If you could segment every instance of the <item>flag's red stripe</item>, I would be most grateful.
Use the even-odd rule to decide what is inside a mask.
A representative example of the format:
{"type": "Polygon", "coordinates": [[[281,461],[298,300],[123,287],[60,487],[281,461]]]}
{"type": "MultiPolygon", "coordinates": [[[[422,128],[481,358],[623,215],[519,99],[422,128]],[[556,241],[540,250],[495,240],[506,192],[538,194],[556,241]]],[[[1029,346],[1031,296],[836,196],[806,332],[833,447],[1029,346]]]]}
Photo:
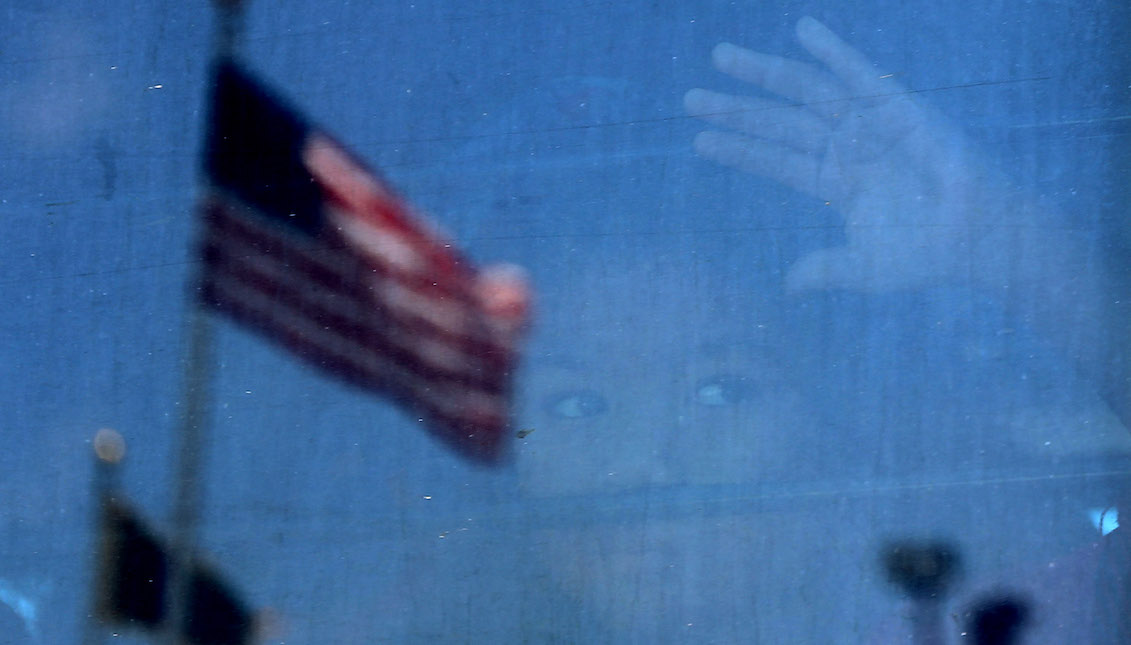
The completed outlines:
{"type": "Polygon", "coordinates": [[[375,374],[387,372],[424,383],[424,387],[436,389],[458,388],[479,391],[486,395],[500,395],[503,389],[502,379],[497,374],[481,374],[458,376],[450,372],[442,372],[410,356],[389,351],[383,352],[377,341],[360,345],[356,340],[343,335],[322,321],[309,317],[305,311],[295,311],[273,296],[252,290],[247,285],[219,273],[209,285],[212,295],[225,300],[214,300],[209,303],[222,308],[241,306],[254,301],[265,302],[276,310],[283,326],[300,326],[310,337],[311,343],[333,354],[350,355],[356,362],[370,364],[375,374]],[[305,324],[296,325],[297,320],[305,324]]]}
{"type": "Polygon", "coordinates": [[[438,383],[472,384],[498,392],[505,381],[505,372],[495,369],[496,365],[484,365],[483,357],[446,345],[410,326],[397,325],[376,309],[368,298],[361,300],[349,292],[329,291],[307,282],[304,274],[287,265],[286,256],[257,254],[245,247],[231,248],[230,242],[214,240],[207,241],[204,255],[210,267],[209,279],[223,285],[234,300],[241,297],[266,299],[280,309],[280,315],[310,319],[319,335],[333,336],[349,344],[354,351],[384,357],[396,364],[412,371],[420,377],[438,383]],[[447,360],[436,360],[428,349],[434,344],[447,356],[447,360]],[[368,318],[362,314],[367,308],[370,312],[368,318]]]}
{"type": "MultiPolygon", "coordinates": [[[[370,293],[365,289],[374,279],[383,278],[416,294],[419,300],[438,310],[455,312],[468,322],[474,323],[477,317],[468,314],[488,315],[479,308],[479,303],[469,296],[468,289],[462,287],[457,297],[446,293],[423,293],[434,286],[431,282],[422,286],[424,279],[386,270],[361,259],[346,242],[340,239],[313,238],[289,233],[249,212],[244,206],[215,199],[204,209],[206,217],[211,220],[210,226],[221,230],[223,235],[239,239],[244,243],[265,253],[290,253],[294,262],[303,263],[303,270],[327,288],[337,289],[346,284],[353,284],[359,292],[370,293]]],[[[459,330],[444,329],[424,318],[406,313],[401,316],[405,324],[423,328],[437,335],[449,335],[452,343],[483,343],[483,347],[474,350],[480,353],[496,355],[509,353],[509,343],[502,343],[482,325],[470,324],[459,330]]]]}
{"type": "Polygon", "coordinates": [[[505,401],[496,394],[479,390],[469,383],[440,383],[419,376],[410,370],[377,354],[353,351],[354,347],[342,342],[339,337],[319,333],[317,323],[303,317],[281,314],[274,301],[264,296],[250,297],[248,293],[229,288],[232,284],[219,281],[206,283],[205,288],[217,306],[236,317],[252,323],[263,331],[277,338],[295,352],[323,368],[340,373],[349,379],[385,390],[396,391],[438,415],[474,419],[501,417],[500,411],[505,409],[505,401]]]}
{"type": "MultiPolygon", "coordinates": [[[[308,320],[314,338],[332,338],[335,344],[346,345],[351,353],[359,356],[359,360],[370,360],[379,358],[416,377],[438,387],[456,386],[482,388],[484,392],[498,394],[502,388],[503,380],[497,373],[474,370],[471,365],[451,365],[450,369],[439,369],[434,361],[425,360],[420,352],[410,353],[391,345],[386,337],[356,336],[342,333],[333,320],[312,316],[309,309],[293,299],[289,294],[283,298],[270,287],[271,283],[249,282],[245,276],[216,272],[211,280],[224,287],[227,298],[238,303],[240,298],[267,300],[278,310],[280,317],[308,320]]],[[[456,355],[455,361],[462,360],[456,355]]]]}
{"type": "Polygon", "coordinates": [[[414,327],[397,324],[378,310],[369,298],[357,299],[353,293],[329,291],[305,280],[305,276],[291,267],[277,254],[269,256],[250,253],[247,248],[212,239],[208,243],[204,252],[206,260],[213,266],[213,273],[224,275],[225,279],[240,283],[242,287],[274,299],[298,314],[311,319],[362,347],[386,354],[401,363],[417,362],[432,371],[424,376],[454,380],[475,379],[480,371],[495,372],[502,364],[468,351],[466,347],[453,346],[414,327]]]}
{"type": "Polygon", "coordinates": [[[513,350],[508,346],[498,342],[478,316],[487,316],[468,304],[425,296],[405,286],[422,308],[447,311],[462,323],[460,330],[447,329],[429,319],[400,307],[388,299],[376,298],[367,285],[382,283],[391,286],[401,285],[395,276],[386,275],[358,259],[346,248],[331,246],[322,240],[290,235],[269,223],[261,223],[253,216],[242,214],[243,208],[214,201],[205,207],[209,236],[226,244],[246,247],[248,253],[273,258],[286,258],[279,261],[291,273],[307,276],[313,290],[324,289],[331,293],[348,293],[353,301],[361,304],[357,321],[367,321],[379,314],[388,325],[412,330],[413,334],[429,337],[477,357],[490,369],[506,369],[513,360],[513,350]],[[304,250],[312,243],[318,247],[304,250]]]}

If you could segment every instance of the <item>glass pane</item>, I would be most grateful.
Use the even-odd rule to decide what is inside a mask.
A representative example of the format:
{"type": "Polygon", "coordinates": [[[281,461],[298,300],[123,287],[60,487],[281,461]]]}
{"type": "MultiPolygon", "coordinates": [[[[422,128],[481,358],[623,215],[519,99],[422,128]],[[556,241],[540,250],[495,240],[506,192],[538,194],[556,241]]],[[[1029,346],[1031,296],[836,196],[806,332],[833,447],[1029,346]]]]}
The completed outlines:
{"type": "MultiPolygon", "coordinates": [[[[101,642],[86,617],[98,594],[95,430],[114,427],[126,440],[119,492],[159,536],[172,536],[180,426],[194,384],[205,387],[199,550],[249,607],[261,612],[264,642],[1127,643],[1130,552],[1121,514],[1131,513],[1128,215],[1128,9],[1119,2],[651,2],[247,2],[236,36],[240,61],[261,82],[376,170],[479,267],[502,262],[523,266],[534,292],[533,317],[514,379],[508,459],[494,467],[474,463],[438,440],[412,408],[344,382],[332,364],[315,364],[232,317],[209,312],[212,339],[202,375],[187,369],[197,276],[208,268],[198,246],[215,8],[209,3],[16,0],[0,11],[1,212],[6,216],[3,291],[5,477],[0,478],[0,631],[14,643],[101,642]]],[[[137,622],[104,627],[135,643],[152,636],[137,622]]],[[[248,165],[285,163],[262,147],[248,165]]]]}

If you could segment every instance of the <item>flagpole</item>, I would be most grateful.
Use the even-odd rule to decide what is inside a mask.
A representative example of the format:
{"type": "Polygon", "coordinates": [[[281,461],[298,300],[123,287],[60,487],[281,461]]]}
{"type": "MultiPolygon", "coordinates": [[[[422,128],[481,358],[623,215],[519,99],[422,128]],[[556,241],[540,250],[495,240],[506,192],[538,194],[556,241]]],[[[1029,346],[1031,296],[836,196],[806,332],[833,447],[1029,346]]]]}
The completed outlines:
{"type": "Polygon", "coordinates": [[[244,23],[243,19],[246,2],[242,0],[213,0],[216,14],[216,26],[213,45],[213,58],[229,57],[238,53],[239,42],[242,35],[244,23]]]}
{"type": "Polygon", "coordinates": [[[185,361],[183,406],[177,438],[179,443],[175,456],[176,491],[172,516],[171,557],[166,598],[167,610],[166,634],[169,645],[186,645],[190,642],[183,627],[189,614],[191,585],[190,573],[200,520],[202,503],[202,469],[204,453],[208,442],[207,427],[210,396],[213,332],[210,317],[198,304],[192,303],[189,310],[187,354],[185,361]]]}
{"type": "Polygon", "coordinates": [[[82,645],[102,645],[105,640],[105,630],[100,612],[102,597],[106,592],[102,578],[105,555],[103,541],[107,539],[103,526],[106,516],[107,506],[118,489],[119,473],[119,466],[125,454],[125,444],[121,435],[116,431],[104,428],[98,431],[93,440],[93,446],[95,459],[92,489],[93,493],[94,525],[94,542],[88,613],[84,622],[82,645]]]}
{"type": "MultiPolygon", "coordinates": [[[[184,363],[182,409],[177,437],[179,443],[175,456],[176,490],[172,515],[171,553],[166,596],[165,641],[170,645],[191,645],[188,622],[192,592],[191,573],[203,502],[203,484],[202,473],[209,428],[214,337],[213,323],[209,314],[196,300],[194,291],[200,283],[199,274],[191,276],[188,310],[186,358],[184,363]]],[[[243,5],[242,0],[213,0],[216,23],[212,46],[212,60],[217,61],[235,54],[242,29],[243,5]]]]}

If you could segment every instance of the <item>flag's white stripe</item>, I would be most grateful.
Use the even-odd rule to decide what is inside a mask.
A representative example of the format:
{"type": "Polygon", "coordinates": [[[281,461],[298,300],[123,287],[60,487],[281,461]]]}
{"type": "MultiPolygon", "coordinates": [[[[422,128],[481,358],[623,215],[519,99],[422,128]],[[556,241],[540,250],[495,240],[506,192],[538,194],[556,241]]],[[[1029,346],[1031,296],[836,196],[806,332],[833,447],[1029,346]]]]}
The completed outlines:
{"type": "Polygon", "coordinates": [[[453,335],[461,337],[476,337],[475,328],[469,315],[467,306],[456,303],[446,302],[422,295],[394,281],[388,280],[380,283],[374,293],[374,297],[394,310],[410,317],[420,319],[453,335]]]}
{"type": "Polygon", "coordinates": [[[429,253],[440,253],[454,265],[458,264],[458,256],[450,247],[445,236],[419,213],[411,213],[408,206],[378,177],[366,168],[332,138],[314,131],[305,144],[302,154],[304,162],[310,172],[331,196],[330,202],[338,202],[346,207],[342,210],[347,217],[365,225],[369,229],[356,228],[361,240],[372,239],[371,233],[377,236],[373,250],[379,253],[389,252],[387,258],[399,269],[417,274],[427,279],[435,267],[429,253]],[[391,235],[398,241],[398,245],[386,245],[381,238],[391,235]]]}
{"type": "Polygon", "coordinates": [[[450,333],[466,336],[479,334],[486,341],[498,341],[496,337],[471,327],[467,311],[473,307],[485,319],[492,317],[475,298],[473,278],[462,282],[462,289],[441,288],[433,280],[430,264],[411,243],[402,239],[396,230],[378,225],[352,212],[332,206],[327,206],[328,213],[357,253],[380,267],[393,279],[386,282],[386,291],[377,296],[381,301],[402,309],[405,313],[422,318],[450,333]],[[423,291],[416,286],[430,283],[437,289],[423,291]],[[463,298],[454,297],[456,292],[462,293],[463,298]]]}
{"type": "Polygon", "coordinates": [[[426,261],[411,244],[400,238],[399,233],[394,230],[377,226],[345,209],[327,205],[326,209],[330,216],[346,238],[363,254],[371,261],[387,266],[389,270],[411,275],[427,277],[428,266],[426,261]]]}

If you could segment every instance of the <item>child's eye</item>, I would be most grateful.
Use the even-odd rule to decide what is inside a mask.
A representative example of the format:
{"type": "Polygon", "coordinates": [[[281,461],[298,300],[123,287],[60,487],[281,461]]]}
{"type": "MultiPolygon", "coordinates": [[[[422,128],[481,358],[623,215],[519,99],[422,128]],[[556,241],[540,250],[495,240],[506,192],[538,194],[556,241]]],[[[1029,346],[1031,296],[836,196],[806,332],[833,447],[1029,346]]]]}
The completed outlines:
{"type": "Polygon", "coordinates": [[[708,406],[721,406],[734,405],[750,398],[754,390],[753,384],[744,376],[732,375],[716,375],[700,380],[695,387],[694,396],[697,403],[708,406]]]}
{"type": "Polygon", "coordinates": [[[608,405],[604,397],[599,393],[593,390],[574,390],[549,397],[545,405],[545,410],[555,417],[572,419],[592,417],[603,413],[608,410],[608,405]]]}

